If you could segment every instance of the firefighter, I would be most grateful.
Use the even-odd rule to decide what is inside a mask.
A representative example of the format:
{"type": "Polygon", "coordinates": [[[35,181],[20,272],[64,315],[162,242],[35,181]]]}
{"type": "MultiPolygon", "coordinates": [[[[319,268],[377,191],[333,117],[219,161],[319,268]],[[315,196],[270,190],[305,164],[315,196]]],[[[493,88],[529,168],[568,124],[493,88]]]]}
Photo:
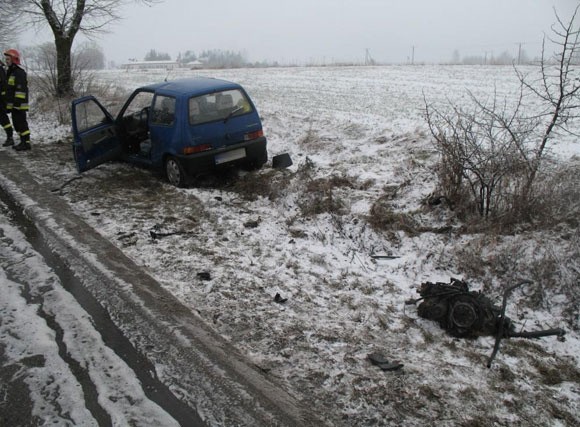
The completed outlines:
{"type": "Polygon", "coordinates": [[[20,143],[12,147],[18,151],[31,150],[30,139],[30,132],[27,120],[27,113],[29,108],[28,101],[28,88],[26,71],[20,67],[20,55],[18,51],[14,49],[8,49],[4,54],[8,68],[7,73],[6,95],[5,98],[7,112],[12,114],[12,123],[14,128],[20,137],[20,143]]]}
{"type": "Polygon", "coordinates": [[[14,145],[13,134],[13,128],[10,120],[7,113],[6,108],[6,104],[5,100],[6,94],[6,71],[4,67],[4,63],[0,59],[0,124],[6,133],[6,140],[3,145],[5,147],[9,146],[14,145]]]}

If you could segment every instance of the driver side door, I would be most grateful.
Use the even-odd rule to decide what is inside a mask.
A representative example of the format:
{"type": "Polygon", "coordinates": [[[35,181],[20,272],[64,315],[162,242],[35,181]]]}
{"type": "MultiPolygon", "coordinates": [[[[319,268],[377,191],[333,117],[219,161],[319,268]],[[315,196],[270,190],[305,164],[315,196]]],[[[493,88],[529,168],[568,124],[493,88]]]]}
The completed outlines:
{"type": "Polygon", "coordinates": [[[106,162],[120,158],[122,153],[122,147],[118,137],[114,120],[110,113],[91,95],[72,101],[72,108],[73,152],[74,157],[79,173],[86,171],[106,162]]]}

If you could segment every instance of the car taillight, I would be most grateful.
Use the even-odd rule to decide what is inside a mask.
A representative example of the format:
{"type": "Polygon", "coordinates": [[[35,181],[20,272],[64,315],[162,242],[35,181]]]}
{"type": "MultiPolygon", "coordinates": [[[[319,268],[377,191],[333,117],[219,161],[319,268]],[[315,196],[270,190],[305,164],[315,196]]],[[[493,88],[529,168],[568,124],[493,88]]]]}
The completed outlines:
{"type": "Polygon", "coordinates": [[[210,144],[201,144],[203,145],[191,146],[185,147],[183,150],[183,154],[193,154],[198,153],[204,151],[211,150],[212,148],[210,144]]]}
{"type": "Polygon", "coordinates": [[[253,140],[259,138],[263,136],[264,134],[262,129],[260,129],[260,130],[248,133],[244,135],[244,140],[247,141],[253,140]]]}

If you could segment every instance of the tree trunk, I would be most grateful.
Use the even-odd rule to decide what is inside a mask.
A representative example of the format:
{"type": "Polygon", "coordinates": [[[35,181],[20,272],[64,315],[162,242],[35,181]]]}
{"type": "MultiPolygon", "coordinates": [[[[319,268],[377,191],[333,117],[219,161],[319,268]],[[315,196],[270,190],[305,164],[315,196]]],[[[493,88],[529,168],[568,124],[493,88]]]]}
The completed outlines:
{"type": "Polygon", "coordinates": [[[72,16],[68,16],[66,12],[66,5],[64,16],[59,16],[57,12],[61,9],[53,10],[53,1],[49,0],[41,0],[32,2],[35,6],[40,8],[48,23],[52,31],[54,36],[57,55],[57,76],[56,97],[63,98],[73,95],[73,83],[71,63],[71,51],[74,38],[78,31],[85,12],[86,0],[76,0],[76,9],[73,10],[72,16]]]}
{"type": "Polygon", "coordinates": [[[60,98],[64,98],[72,96],[74,93],[71,64],[72,39],[67,38],[60,35],[55,35],[55,41],[57,56],[57,76],[56,95],[60,98]]]}

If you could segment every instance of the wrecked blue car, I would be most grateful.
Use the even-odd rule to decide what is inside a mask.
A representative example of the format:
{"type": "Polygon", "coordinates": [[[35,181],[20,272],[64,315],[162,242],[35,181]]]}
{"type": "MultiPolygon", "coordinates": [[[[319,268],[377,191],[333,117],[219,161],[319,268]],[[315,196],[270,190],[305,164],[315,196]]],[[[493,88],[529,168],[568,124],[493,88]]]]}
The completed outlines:
{"type": "Polygon", "coordinates": [[[226,167],[237,166],[249,169],[257,169],[267,162],[267,142],[257,110],[247,93],[239,84],[212,78],[190,78],[152,84],[138,88],[132,93],[115,118],[107,110],[94,96],[86,96],[72,102],[73,152],[78,171],[83,172],[112,160],[122,160],[163,171],[170,183],[176,186],[184,186],[191,178],[226,167]]]}

